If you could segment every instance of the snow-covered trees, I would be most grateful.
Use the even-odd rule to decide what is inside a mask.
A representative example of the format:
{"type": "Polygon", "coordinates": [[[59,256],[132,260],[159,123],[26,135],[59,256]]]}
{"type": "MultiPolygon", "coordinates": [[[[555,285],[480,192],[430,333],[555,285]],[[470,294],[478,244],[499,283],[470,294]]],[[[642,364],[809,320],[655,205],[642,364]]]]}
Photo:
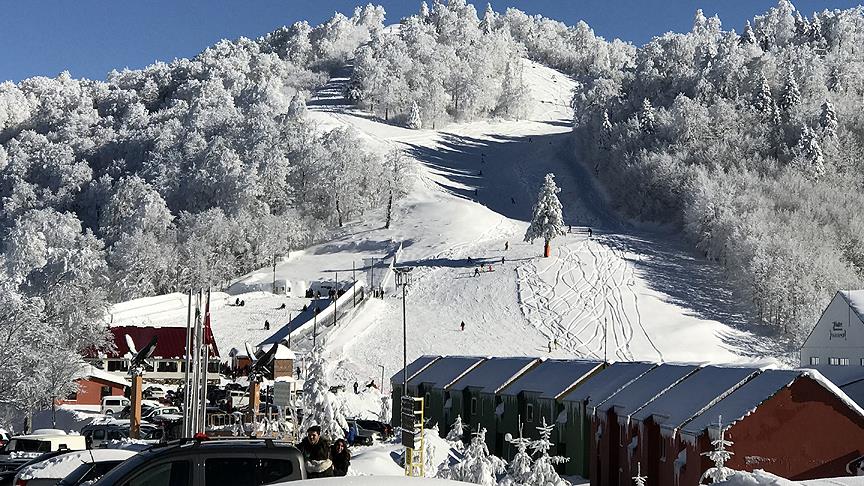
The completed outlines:
{"type": "Polygon", "coordinates": [[[454,443],[458,442],[461,447],[464,435],[464,425],[461,418],[461,415],[457,415],[457,416],[446,437],[447,441],[454,443]]]}
{"type": "Polygon", "coordinates": [[[554,180],[554,174],[549,173],[545,176],[543,184],[539,192],[537,201],[534,206],[532,219],[524,238],[525,242],[532,242],[536,239],[544,239],[544,257],[550,257],[550,242],[556,237],[566,234],[563,221],[562,206],[557,196],[560,191],[554,180]]]}
{"type": "Polygon", "coordinates": [[[561,478],[555,470],[554,466],[568,461],[569,458],[558,456],[550,456],[549,451],[553,446],[550,437],[555,425],[551,424],[547,425],[544,417],[537,429],[541,438],[531,442],[531,447],[533,454],[537,456],[525,484],[532,486],[570,486],[569,482],[561,478]]]}
{"type": "Polygon", "coordinates": [[[314,349],[309,355],[303,391],[304,414],[302,430],[314,425],[319,425],[322,430],[322,436],[332,440],[343,438],[348,426],[340,404],[334,394],[330,392],[326,376],[326,363],[319,349],[314,349]]]}
{"type": "Polygon", "coordinates": [[[500,482],[500,486],[522,486],[527,485],[532,473],[533,463],[531,456],[527,451],[531,445],[532,440],[522,437],[522,425],[520,422],[519,427],[519,436],[515,438],[511,437],[506,439],[516,448],[516,452],[508,465],[506,469],[507,474],[500,482]]]}
{"type": "Polygon", "coordinates": [[[711,483],[718,483],[726,480],[735,472],[724,465],[731,457],[734,454],[726,448],[733,446],[733,442],[725,440],[725,430],[722,425],[722,416],[718,420],[718,438],[711,441],[715,449],[701,454],[708,457],[715,465],[704,472],[700,480],[700,484],[707,480],[711,483]]]}
{"type": "Polygon", "coordinates": [[[416,101],[412,101],[411,108],[408,117],[407,123],[407,127],[413,129],[418,130],[422,128],[422,118],[420,112],[419,106],[416,101]]]}
{"type": "Polygon", "coordinates": [[[486,429],[482,428],[473,433],[473,437],[464,454],[463,460],[452,466],[446,468],[439,474],[446,479],[471,483],[483,486],[497,486],[496,476],[504,472],[506,464],[502,459],[490,454],[485,442],[486,429]]]}
{"type": "Polygon", "coordinates": [[[413,178],[415,168],[414,159],[407,157],[400,149],[392,149],[387,155],[383,164],[383,169],[382,178],[386,183],[386,215],[385,228],[389,228],[392,221],[394,203],[409,194],[414,180],[413,178]]]}

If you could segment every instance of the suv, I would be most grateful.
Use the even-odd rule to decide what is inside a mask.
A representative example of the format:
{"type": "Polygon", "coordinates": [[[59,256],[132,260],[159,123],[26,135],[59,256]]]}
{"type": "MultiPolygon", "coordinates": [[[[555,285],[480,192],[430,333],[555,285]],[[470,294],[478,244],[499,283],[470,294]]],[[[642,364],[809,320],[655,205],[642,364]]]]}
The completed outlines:
{"type": "Polygon", "coordinates": [[[102,399],[100,412],[105,415],[111,415],[118,414],[123,411],[124,407],[130,405],[130,400],[122,396],[104,396],[102,399]]]}
{"type": "Polygon", "coordinates": [[[121,464],[97,481],[92,486],[193,486],[209,484],[256,486],[306,479],[305,464],[302,454],[291,444],[265,439],[232,439],[221,440],[201,440],[185,439],[151,447],[121,464]]]}
{"type": "Polygon", "coordinates": [[[362,445],[373,445],[375,441],[379,441],[383,438],[380,433],[374,430],[366,429],[357,419],[348,419],[347,424],[349,427],[349,436],[350,434],[350,430],[353,428],[355,432],[351,445],[357,444],[362,445]]]}

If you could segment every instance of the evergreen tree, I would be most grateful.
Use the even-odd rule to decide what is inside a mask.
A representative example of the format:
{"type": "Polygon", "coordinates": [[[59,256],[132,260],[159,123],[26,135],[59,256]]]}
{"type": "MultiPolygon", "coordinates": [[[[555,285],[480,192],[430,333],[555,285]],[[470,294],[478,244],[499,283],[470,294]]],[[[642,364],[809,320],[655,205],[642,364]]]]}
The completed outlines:
{"type": "Polygon", "coordinates": [[[819,123],[826,137],[836,137],[836,131],[838,124],[835,111],[831,102],[827,98],[821,106],[821,111],[819,123]]]}
{"type": "Polygon", "coordinates": [[[487,3],[483,18],[480,24],[481,28],[485,34],[489,34],[493,31],[496,14],[492,8],[491,3],[487,3]]]}
{"type": "Polygon", "coordinates": [[[790,70],[787,75],[787,79],[780,97],[779,107],[785,112],[787,112],[800,103],[801,97],[799,88],[791,69],[790,70]]]}
{"type": "Polygon", "coordinates": [[[486,429],[478,427],[478,431],[474,433],[471,441],[465,452],[463,460],[451,467],[445,467],[440,474],[443,478],[486,486],[497,486],[496,475],[504,473],[506,464],[502,459],[490,454],[485,442],[486,429]]]}
{"type": "Polygon", "coordinates": [[[422,128],[422,120],[419,107],[416,101],[413,101],[412,103],[407,122],[407,127],[413,129],[417,130],[422,128]]]}
{"type": "Polygon", "coordinates": [[[804,173],[808,175],[811,179],[818,180],[825,172],[824,156],[815,133],[811,128],[805,125],[802,129],[798,144],[795,149],[795,159],[794,164],[804,173]]]}
{"type": "Polygon", "coordinates": [[[518,438],[513,438],[508,436],[507,440],[516,447],[516,453],[510,462],[507,467],[507,476],[501,481],[501,486],[522,486],[527,485],[531,475],[533,464],[532,458],[527,451],[531,444],[531,440],[523,437],[522,432],[522,424],[520,421],[519,428],[519,434],[518,438]]]}
{"type": "Polygon", "coordinates": [[[446,437],[446,440],[450,442],[458,442],[461,447],[464,435],[464,426],[460,415],[457,416],[446,437]]]}
{"type": "Polygon", "coordinates": [[[732,446],[733,442],[725,440],[725,430],[722,425],[722,417],[718,417],[718,439],[713,440],[712,445],[716,448],[712,451],[701,453],[715,463],[714,466],[705,471],[700,479],[700,484],[706,480],[710,480],[710,484],[724,482],[735,472],[724,465],[731,457],[734,454],[726,449],[732,446]]]}
{"type": "Polygon", "coordinates": [[[530,474],[525,484],[531,486],[570,486],[569,482],[561,478],[555,470],[553,466],[569,461],[569,458],[558,456],[550,456],[549,451],[553,446],[550,437],[554,428],[554,424],[547,425],[544,416],[541,420],[541,425],[537,427],[540,437],[539,439],[531,442],[531,448],[534,455],[539,455],[535,460],[530,474]]]}
{"type": "Polygon", "coordinates": [[[635,486],[645,486],[647,481],[647,477],[641,475],[641,463],[637,461],[637,475],[632,478],[635,486]]]}
{"type": "Polygon", "coordinates": [[[750,21],[748,20],[742,33],[740,39],[741,44],[754,45],[756,44],[756,38],[753,31],[750,21]]]}
{"type": "Polygon", "coordinates": [[[344,437],[344,433],[348,426],[343,413],[342,406],[338,401],[336,396],[330,391],[326,377],[326,362],[323,357],[320,349],[313,349],[309,356],[303,390],[304,414],[302,427],[304,430],[313,425],[321,426],[321,435],[331,441],[344,437]]]}
{"type": "Polygon", "coordinates": [[[539,192],[537,202],[534,206],[532,220],[523,240],[530,243],[541,237],[544,241],[544,257],[549,257],[551,252],[550,243],[555,237],[565,235],[565,231],[562,212],[562,206],[556,195],[561,191],[556,185],[554,179],[554,174],[549,173],[545,176],[544,183],[539,192]]]}
{"type": "Polygon", "coordinates": [[[753,97],[752,104],[755,109],[760,113],[764,115],[768,115],[771,113],[774,102],[770,87],[765,76],[760,74],[760,81],[759,86],[753,97]]]}
{"type": "Polygon", "coordinates": [[[378,417],[378,420],[384,423],[390,423],[392,417],[392,413],[391,398],[388,396],[381,396],[381,406],[378,417]]]}
{"type": "Polygon", "coordinates": [[[645,133],[650,133],[654,131],[656,120],[654,109],[649,99],[644,98],[638,120],[640,129],[645,133]]]}

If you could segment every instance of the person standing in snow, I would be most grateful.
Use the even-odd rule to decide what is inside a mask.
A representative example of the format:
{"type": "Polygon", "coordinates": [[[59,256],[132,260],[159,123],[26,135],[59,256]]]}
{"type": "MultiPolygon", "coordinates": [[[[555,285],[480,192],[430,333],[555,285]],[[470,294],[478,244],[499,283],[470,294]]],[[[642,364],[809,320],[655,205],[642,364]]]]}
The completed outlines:
{"type": "Polygon", "coordinates": [[[463,320],[461,323],[461,331],[464,331],[465,327],[465,323],[463,320]]]}
{"type": "Polygon", "coordinates": [[[505,241],[505,243],[504,250],[507,251],[509,250],[509,241],[505,241]]]}
{"type": "Polygon", "coordinates": [[[354,393],[357,394],[359,393],[359,385],[357,381],[355,379],[355,381],[353,384],[354,393]]]}
{"type": "Polygon", "coordinates": [[[551,339],[548,343],[548,352],[551,353],[552,351],[552,343],[551,339]]]}
{"type": "Polygon", "coordinates": [[[333,465],[333,475],[338,477],[342,476],[346,476],[350,463],[351,454],[344,439],[337,439],[331,449],[331,454],[333,465]]]}
{"type": "Polygon", "coordinates": [[[270,329],[270,325],[269,320],[265,320],[264,327],[265,330],[269,330],[270,329]]]}
{"type": "Polygon", "coordinates": [[[475,267],[475,271],[474,276],[476,277],[480,275],[480,272],[479,267],[475,267]]]}
{"type": "Polygon", "coordinates": [[[587,229],[587,230],[589,238],[593,237],[592,236],[592,230],[589,226],[587,229]]]}
{"type": "Polygon", "coordinates": [[[307,477],[310,479],[333,476],[333,465],[330,454],[330,445],[327,440],[321,437],[321,426],[314,425],[307,429],[307,435],[300,443],[298,447],[304,457],[306,464],[307,477]]]}

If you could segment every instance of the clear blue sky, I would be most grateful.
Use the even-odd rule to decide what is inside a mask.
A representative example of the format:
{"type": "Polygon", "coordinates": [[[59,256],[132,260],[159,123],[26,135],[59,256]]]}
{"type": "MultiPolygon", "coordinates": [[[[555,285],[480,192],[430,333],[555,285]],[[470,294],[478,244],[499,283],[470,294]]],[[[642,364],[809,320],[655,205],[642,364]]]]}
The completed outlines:
{"type": "MultiPolygon", "coordinates": [[[[55,76],[63,70],[69,70],[73,76],[103,79],[112,68],[140,68],[155,61],[192,56],[222,38],[257,37],[286,24],[305,19],[314,25],[326,20],[336,11],[350,14],[360,1],[337,0],[0,0],[0,79],[17,81],[35,75],[55,76]]],[[[573,24],[584,19],[598,34],[610,39],[616,37],[641,45],[652,37],[665,32],[690,30],[695,9],[702,8],[707,15],[719,14],[725,27],[740,31],[744,21],[776,4],[776,0],[499,0],[491,3],[499,11],[511,6],[573,24]]],[[[418,9],[419,0],[379,0],[388,13],[387,23],[393,23],[418,9]]],[[[846,8],[859,4],[861,0],[799,0],[793,3],[805,14],[828,8],[846,8]]],[[[473,0],[482,13],[486,2],[473,0]]]]}

